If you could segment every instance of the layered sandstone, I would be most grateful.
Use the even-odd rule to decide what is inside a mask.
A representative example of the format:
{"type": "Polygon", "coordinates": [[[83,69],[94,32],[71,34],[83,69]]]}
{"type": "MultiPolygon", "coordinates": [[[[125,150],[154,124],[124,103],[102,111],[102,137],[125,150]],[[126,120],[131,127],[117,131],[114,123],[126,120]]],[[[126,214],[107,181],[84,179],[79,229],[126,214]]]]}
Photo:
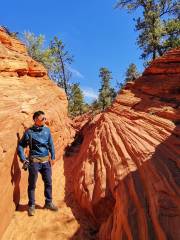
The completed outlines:
{"type": "Polygon", "coordinates": [[[72,119],[71,123],[73,127],[76,131],[77,132],[82,129],[85,124],[92,120],[93,116],[93,113],[89,112],[87,113],[85,113],[81,115],[77,116],[72,119]]]}
{"type": "MultiPolygon", "coordinates": [[[[47,239],[56,238],[65,240],[70,238],[78,226],[71,213],[64,202],[63,198],[65,194],[65,200],[72,208],[73,213],[79,222],[87,232],[88,237],[82,234],[80,228],[71,239],[90,239],[111,240],[129,239],[136,240],[151,240],[178,239],[180,235],[179,228],[179,208],[180,204],[179,197],[179,187],[180,181],[179,177],[180,143],[179,137],[180,131],[179,125],[180,121],[180,49],[173,50],[162,57],[155,60],[145,71],[142,76],[134,82],[129,82],[118,95],[112,106],[94,117],[87,114],[79,117],[70,122],[67,116],[67,101],[64,91],[56,86],[53,82],[49,80],[45,68],[29,57],[23,44],[10,36],[2,29],[0,29],[0,84],[1,100],[0,125],[1,129],[0,138],[0,190],[1,194],[0,209],[1,224],[0,229],[0,237],[9,223],[17,204],[21,201],[21,208],[15,213],[3,239],[47,239]],[[21,164],[18,160],[16,149],[18,141],[25,129],[32,125],[32,113],[40,109],[45,110],[48,119],[47,124],[51,130],[55,144],[57,160],[62,159],[63,150],[72,140],[74,133],[72,126],[79,132],[70,148],[66,148],[66,156],[64,160],[64,172],[62,163],[55,168],[54,173],[55,200],[63,212],[55,216],[39,209],[33,221],[29,219],[24,209],[27,199],[26,189],[27,185],[27,173],[21,172],[21,164]],[[63,187],[65,183],[65,193],[63,187]]],[[[44,202],[42,180],[38,185],[37,190],[38,194],[37,199],[38,203],[44,202]]]]}
{"type": "Polygon", "coordinates": [[[156,239],[160,240],[171,239],[176,240],[180,238],[180,230],[179,226],[180,220],[180,202],[179,195],[180,173],[179,169],[180,159],[180,104],[180,49],[176,49],[169,52],[165,55],[155,60],[145,71],[142,76],[134,82],[129,82],[121,91],[111,107],[94,117],[91,121],[86,123],[77,136],[75,141],[67,152],[67,158],[65,162],[65,168],[69,170],[69,176],[74,176],[71,180],[71,192],[72,196],[79,205],[83,213],[87,216],[87,220],[94,230],[94,234],[101,240],[123,240],[127,239],[136,240],[152,240],[156,239]]]}
{"type": "Polygon", "coordinates": [[[24,131],[33,124],[32,117],[33,111],[42,110],[47,114],[47,124],[50,128],[54,139],[56,154],[56,161],[62,158],[64,147],[70,142],[74,132],[70,124],[67,114],[67,99],[64,90],[56,86],[48,77],[45,68],[28,56],[25,46],[18,40],[9,36],[1,27],[0,29],[0,93],[1,97],[0,106],[0,180],[0,191],[1,195],[0,208],[0,216],[1,220],[0,229],[0,237],[9,223],[13,213],[20,200],[26,195],[27,181],[27,173],[21,170],[22,165],[17,158],[17,144],[24,131]]]}

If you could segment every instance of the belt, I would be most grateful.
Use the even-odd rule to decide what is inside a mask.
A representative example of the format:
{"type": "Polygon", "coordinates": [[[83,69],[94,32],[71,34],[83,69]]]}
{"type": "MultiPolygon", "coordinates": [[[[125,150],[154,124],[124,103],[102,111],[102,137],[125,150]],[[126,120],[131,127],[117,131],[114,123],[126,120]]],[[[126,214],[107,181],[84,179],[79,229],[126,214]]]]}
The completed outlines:
{"type": "Polygon", "coordinates": [[[30,156],[30,162],[34,162],[33,163],[35,162],[44,163],[49,161],[49,156],[39,157],[41,156],[36,157],[30,156]]]}

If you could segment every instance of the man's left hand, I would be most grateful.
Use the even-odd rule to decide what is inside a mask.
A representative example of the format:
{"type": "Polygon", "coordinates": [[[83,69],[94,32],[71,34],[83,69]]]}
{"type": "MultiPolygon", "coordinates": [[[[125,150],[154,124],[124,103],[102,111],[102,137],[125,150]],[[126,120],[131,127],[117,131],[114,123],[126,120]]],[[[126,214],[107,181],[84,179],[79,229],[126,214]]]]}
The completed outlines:
{"type": "Polygon", "coordinates": [[[50,160],[51,167],[52,166],[55,164],[56,160],[50,160]]]}

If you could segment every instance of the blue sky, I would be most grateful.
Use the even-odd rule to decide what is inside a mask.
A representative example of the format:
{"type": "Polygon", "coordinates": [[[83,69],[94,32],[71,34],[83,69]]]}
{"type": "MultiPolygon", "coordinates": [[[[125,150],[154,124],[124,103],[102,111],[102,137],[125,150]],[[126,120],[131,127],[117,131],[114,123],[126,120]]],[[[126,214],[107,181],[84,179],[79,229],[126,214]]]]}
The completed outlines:
{"type": "Polygon", "coordinates": [[[134,14],[129,14],[124,10],[114,9],[113,7],[117,0],[93,0],[89,1],[85,0],[50,0],[30,0],[32,1],[19,0],[1,1],[0,25],[6,25],[10,30],[19,32],[28,31],[34,32],[36,35],[41,34],[45,35],[47,44],[55,35],[63,40],[67,48],[74,56],[74,61],[72,65],[73,78],[72,82],[79,82],[85,96],[85,101],[90,102],[97,96],[100,86],[99,71],[100,67],[107,67],[112,73],[113,78],[112,85],[116,86],[116,80],[123,82],[125,72],[128,66],[132,62],[136,64],[139,71],[143,71],[143,62],[139,58],[141,52],[136,44],[137,33],[134,30],[135,26],[133,20],[134,14]]]}

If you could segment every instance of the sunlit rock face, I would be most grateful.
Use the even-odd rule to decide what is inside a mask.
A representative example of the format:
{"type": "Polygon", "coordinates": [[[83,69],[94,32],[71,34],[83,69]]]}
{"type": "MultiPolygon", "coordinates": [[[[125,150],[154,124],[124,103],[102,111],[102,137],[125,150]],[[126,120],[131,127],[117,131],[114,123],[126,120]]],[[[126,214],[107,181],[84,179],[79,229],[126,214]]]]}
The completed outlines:
{"type": "Polygon", "coordinates": [[[75,201],[79,204],[78,212],[79,218],[86,216],[87,223],[100,240],[123,240],[127,239],[138,240],[163,240],[167,239],[178,240],[180,235],[179,229],[179,194],[180,174],[179,170],[180,152],[180,142],[179,138],[180,130],[180,112],[179,108],[180,98],[180,49],[172,50],[162,57],[155,60],[145,71],[142,76],[134,82],[129,82],[119,93],[111,107],[96,116],[86,115],[78,117],[72,121],[67,117],[67,100],[64,90],[57,87],[48,77],[44,67],[29,57],[23,43],[9,36],[4,30],[0,28],[0,91],[1,95],[0,108],[0,191],[1,195],[0,212],[1,221],[0,228],[0,238],[9,223],[13,213],[22,196],[26,194],[27,182],[27,173],[21,172],[21,164],[18,160],[16,151],[18,140],[26,129],[32,125],[32,114],[38,110],[43,110],[47,116],[47,124],[50,128],[54,139],[57,160],[62,159],[64,149],[72,140],[76,130],[79,131],[72,146],[64,159],[66,183],[66,197],[71,202],[75,201]]]}
{"type": "Polygon", "coordinates": [[[21,169],[21,164],[18,160],[16,150],[18,141],[25,130],[33,124],[32,116],[35,111],[41,110],[45,112],[47,117],[47,124],[50,128],[52,133],[56,152],[56,161],[62,158],[64,148],[71,140],[74,133],[67,115],[67,98],[63,89],[60,88],[48,78],[45,68],[40,64],[36,62],[28,56],[25,46],[18,40],[9,36],[1,27],[0,30],[0,93],[1,97],[0,106],[0,187],[1,198],[0,205],[0,217],[1,221],[0,228],[0,237],[7,226],[16,207],[22,195],[26,194],[27,182],[27,173],[24,173],[21,169]]]}
{"type": "Polygon", "coordinates": [[[77,137],[77,141],[72,145],[76,152],[67,157],[67,164],[71,172],[72,177],[72,194],[83,212],[87,215],[91,223],[98,231],[97,235],[100,240],[123,240],[127,239],[138,240],[158,239],[159,240],[171,239],[176,240],[180,237],[179,197],[180,171],[179,173],[180,151],[180,142],[179,138],[180,130],[180,49],[170,51],[165,55],[157,59],[146,69],[141,77],[134,82],[129,82],[119,93],[112,106],[102,113],[95,116],[91,121],[86,123],[79,134],[79,142],[77,137]]]}

